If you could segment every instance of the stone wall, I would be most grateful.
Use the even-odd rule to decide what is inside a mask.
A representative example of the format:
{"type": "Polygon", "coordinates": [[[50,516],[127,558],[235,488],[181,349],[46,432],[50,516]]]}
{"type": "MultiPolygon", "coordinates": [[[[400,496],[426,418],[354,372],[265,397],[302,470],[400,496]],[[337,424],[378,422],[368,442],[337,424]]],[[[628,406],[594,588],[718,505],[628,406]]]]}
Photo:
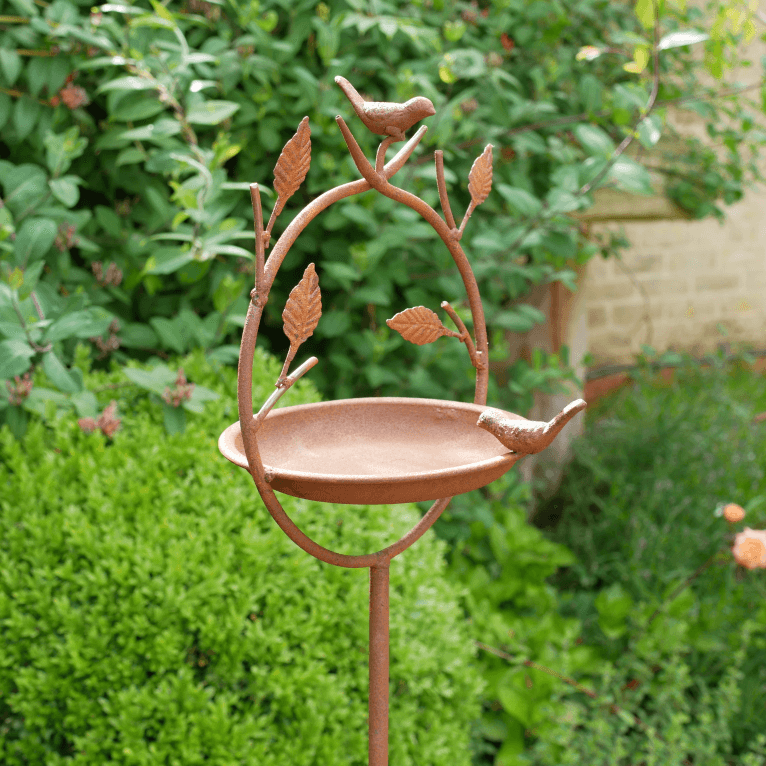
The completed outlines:
{"type": "MultiPolygon", "coordinates": [[[[750,343],[757,351],[766,348],[766,191],[749,191],[744,200],[728,209],[725,224],[713,220],[685,221],[626,222],[621,224],[631,244],[622,261],[597,259],[590,260],[582,286],[587,309],[588,349],[594,359],[591,368],[606,365],[631,363],[643,344],[651,345],[660,352],[669,349],[684,349],[697,356],[710,351],[723,341],[750,343]],[[716,328],[720,323],[727,332],[725,339],[716,328]]],[[[598,224],[605,228],[616,228],[620,223],[598,224]]]]}

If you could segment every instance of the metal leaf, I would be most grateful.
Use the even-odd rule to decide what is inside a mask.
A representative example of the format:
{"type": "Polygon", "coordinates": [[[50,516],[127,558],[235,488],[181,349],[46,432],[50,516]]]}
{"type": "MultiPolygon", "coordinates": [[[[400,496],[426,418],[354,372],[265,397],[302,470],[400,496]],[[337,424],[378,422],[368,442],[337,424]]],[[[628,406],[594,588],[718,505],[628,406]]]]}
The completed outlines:
{"type": "Polygon", "coordinates": [[[291,347],[299,345],[312,335],[321,315],[321,293],[314,264],[312,262],[306,269],[303,277],[291,292],[282,315],[284,323],[284,331],[291,343],[291,347]]]}
{"type": "Polygon", "coordinates": [[[492,186],[492,152],[493,146],[489,143],[484,151],[473,163],[469,176],[469,183],[468,188],[474,205],[477,206],[484,202],[489,194],[492,186]]]}
{"type": "Polygon", "coordinates": [[[274,217],[280,214],[286,202],[297,190],[305,178],[310,165],[311,155],[310,126],[308,117],[303,118],[296,133],[284,147],[280,155],[274,170],[275,178],[274,188],[278,195],[273,215],[274,217]]]}
{"type": "Polygon", "coordinates": [[[443,335],[457,336],[458,334],[444,326],[435,312],[423,306],[410,308],[396,314],[393,318],[386,320],[387,325],[401,334],[403,338],[418,345],[422,345],[433,342],[443,335]]]}

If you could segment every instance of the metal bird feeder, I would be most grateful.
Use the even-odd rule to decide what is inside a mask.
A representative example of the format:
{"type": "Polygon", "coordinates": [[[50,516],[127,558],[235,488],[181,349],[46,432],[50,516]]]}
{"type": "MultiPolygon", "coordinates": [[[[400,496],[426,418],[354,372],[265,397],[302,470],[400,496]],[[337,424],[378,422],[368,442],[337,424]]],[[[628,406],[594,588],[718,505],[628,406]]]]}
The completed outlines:
{"type": "Polygon", "coordinates": [[[536,423],[509,412],[487,408],[488,348],[485,321],[477,283],[459,240],[472,213],[488,196],[492,182],[492,144],[475,160],[469,175],[470,204],[460,226],[456,226],[447,196],[442,151],[435,151],[437,184],[444,218],[418,197],[389,182],[405,164],[427,131],[423,125],[387,164],[384,158],[391,143],[404,140],[404,131],[435,111],[429,99],[417,98],[402,104],[364,102],[345,78],[336,78],[364,125],[384,137],[372,167],[342,117],[335,118],[362,179],[333,188],[310,202],[289,224],[264,262],[275,220],[308,173],[311,149],[308,116],[302,120],[296,134],[285,146],[275,167],[276,203],[265,230],[258,184],[250,185],[255,224],[255,283],[242,335],[238,373],[239,420],[221,434],[218,447],[225,458],[248,470],[260,495],[275,521],[296,545],[323,562],[349,568],[370,567],[369,650],[369,766],[388,765],[389,685],[389,568],[391,560],[409,547],[434,524],[454,496],[485,486],[507,472],[522,457],[545,448],[568,420],[586,405],[581,399],[571,404],[550,423],[536,423]],[[282,316],[290,347],[275,390],[255,415],[252,403],[252,369],[258,329],[276,274],[292,245],[311,220],[335,202],[371,189],[413,209],[434,228],[454,259],[465,286],[472,315],[474,340],[448,301],[440,304],[456,325],[457,331],[447,329],[431,309],[421,306],[402,311],[386,322],[406,339],[419,345],[450,335],[464,343],[476,372],[474,403],[398,397],[348,399],[271,409],[288,388],[319,360],[313,356],[288,376],[287,372],[299,346],[314,332],[321,315],[321,294],[314,264],[309,264],[300,283],[292,290],[282,316]],[[326,549],[307,537],[286,514],[274,490],[296,497],[340,504],[381,504],[435,501],[423,518],[397,542],[376,552],[350,556],[326,549]]]}

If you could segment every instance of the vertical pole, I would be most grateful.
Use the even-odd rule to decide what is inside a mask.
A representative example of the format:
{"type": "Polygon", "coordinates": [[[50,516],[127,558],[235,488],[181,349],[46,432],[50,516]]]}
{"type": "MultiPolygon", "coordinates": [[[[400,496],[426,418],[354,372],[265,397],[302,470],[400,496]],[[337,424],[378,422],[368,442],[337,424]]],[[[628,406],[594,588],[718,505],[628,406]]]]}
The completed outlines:
{"type": "Polygon", "coordinates": [[[386,560],[382,564],[370,566],[369,664],[369,766],[388,766],[389,683],[389,569],[390,561],[386,560]]]}

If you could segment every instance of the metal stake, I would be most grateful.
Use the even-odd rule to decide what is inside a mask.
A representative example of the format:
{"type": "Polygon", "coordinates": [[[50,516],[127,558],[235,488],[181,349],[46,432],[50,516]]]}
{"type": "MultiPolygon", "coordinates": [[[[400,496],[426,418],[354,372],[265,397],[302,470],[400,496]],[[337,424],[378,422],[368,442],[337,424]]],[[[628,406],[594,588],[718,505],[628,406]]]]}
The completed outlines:
{"type": "Polygon", "coordinates": [[[388,766],[389,691],[389,582],[390,562],[387,560],[380,565],[370,567],[369,657],[369,766],[388,766]]]}

